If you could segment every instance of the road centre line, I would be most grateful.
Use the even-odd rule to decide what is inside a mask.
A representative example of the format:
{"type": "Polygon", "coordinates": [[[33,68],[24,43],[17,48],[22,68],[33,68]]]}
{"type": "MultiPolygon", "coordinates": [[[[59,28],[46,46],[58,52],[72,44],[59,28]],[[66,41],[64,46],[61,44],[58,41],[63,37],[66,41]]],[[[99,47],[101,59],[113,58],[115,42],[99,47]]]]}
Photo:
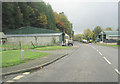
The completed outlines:
{"type": "Polygon", "coordinates": [[[100,55],[103,55],[101,54],[103,53],[99,52],[100,55]]]}
{"type": "MultiPolygon", "coordinates": [[[[111,62],[105,57],[103,57],[105,61],[109,64],[111,64],[111,62]]],[[[114,69],[116,72],[117,73],[120,75],[120,71],[119,73],[118,69],[114,69]]],[[[101,51],[100,53],[99,50],[98,51],[96,48],[97,52],[99,52],[100,55],[102,55],[101,51]]],[[[90,47],[93,47],[95,49],[93,46],[90,47]]]]}
{"type": "Polygon", "coordinates": [[[108,64],[110,64],[112,63],[108,60],[106,59],[108,58],[103,57],[108,64]]]}
{"type": "MultiPolygon", "coordinates": [[[[96,48],[97,52],[99,52],[100,55],[102,55],[101,51],[100,53],[99,50],[98,51],[96,48]]],[[[93,47],[95,49],[94,47],[92,46],[90,47],[93,47]]]]}
{"type": "Polygon", "coordinates": [[[18,80],[24,76],[22,75],[20,75],[18,76],[12,79],[17,80],[18,80]]]}
{"type": "Polygon", "coordinates": [[[115,69],[115,70],[120,76],[120,71],[119,73],[118,69],[115,69]]]}

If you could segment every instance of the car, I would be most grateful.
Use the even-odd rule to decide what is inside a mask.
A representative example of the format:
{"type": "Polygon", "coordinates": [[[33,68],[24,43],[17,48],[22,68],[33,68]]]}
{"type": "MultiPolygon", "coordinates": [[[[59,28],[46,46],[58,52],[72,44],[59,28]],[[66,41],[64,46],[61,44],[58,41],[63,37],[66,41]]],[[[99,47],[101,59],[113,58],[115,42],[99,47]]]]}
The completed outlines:
{"type": "Polygon", "coordinates": [[[73,40],[68,40],[68,46],[71,46],[69,45],[73,46],[73,40]]]}

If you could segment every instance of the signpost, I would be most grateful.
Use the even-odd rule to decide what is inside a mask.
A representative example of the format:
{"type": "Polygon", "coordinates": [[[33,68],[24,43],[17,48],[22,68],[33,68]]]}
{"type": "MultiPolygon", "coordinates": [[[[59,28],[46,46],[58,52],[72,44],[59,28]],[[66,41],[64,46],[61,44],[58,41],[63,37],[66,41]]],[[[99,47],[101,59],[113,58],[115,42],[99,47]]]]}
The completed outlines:
{"type": "Polygon", "coordinates": [[[21,60],[24,60],[24,50],[21,50],[21,60]]]}

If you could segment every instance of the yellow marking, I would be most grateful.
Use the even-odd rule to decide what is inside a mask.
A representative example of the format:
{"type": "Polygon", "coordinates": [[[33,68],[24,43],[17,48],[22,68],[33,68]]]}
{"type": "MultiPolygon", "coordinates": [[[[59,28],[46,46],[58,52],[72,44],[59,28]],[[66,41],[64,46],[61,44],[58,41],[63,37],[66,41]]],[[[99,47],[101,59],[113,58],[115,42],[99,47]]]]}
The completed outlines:
{"type": "Polygon", "coordinates": [[[40,67],[41,70],[43,67],[40,67]]]}

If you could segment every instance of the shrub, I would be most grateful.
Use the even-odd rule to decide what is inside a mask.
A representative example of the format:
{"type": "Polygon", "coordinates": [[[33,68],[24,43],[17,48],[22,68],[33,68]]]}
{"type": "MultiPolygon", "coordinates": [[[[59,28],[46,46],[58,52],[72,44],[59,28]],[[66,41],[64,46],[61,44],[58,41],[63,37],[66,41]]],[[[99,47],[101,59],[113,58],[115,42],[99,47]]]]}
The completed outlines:
{"type": "Polygon", "coordinates": [[[120,45],[120,39],[118,40],[117,41],[117,45],[120,45]]]}

